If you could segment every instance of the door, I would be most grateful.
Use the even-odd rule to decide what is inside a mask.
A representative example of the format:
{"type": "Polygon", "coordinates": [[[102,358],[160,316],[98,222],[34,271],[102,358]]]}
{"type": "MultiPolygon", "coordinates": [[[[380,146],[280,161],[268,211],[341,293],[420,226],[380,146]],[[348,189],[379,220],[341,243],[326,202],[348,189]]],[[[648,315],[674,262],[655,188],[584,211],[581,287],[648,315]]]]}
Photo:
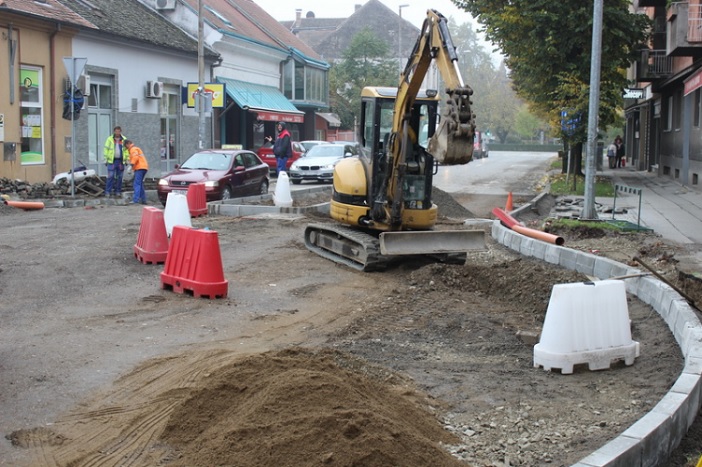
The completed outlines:
{"type": "Polygon", "coordinates": [[[166,85],[160,101],[161,128],[160,135],[160,165],[161,173],[164,174],[174,169],[176,164],[182,162],[178,148],[178,130],[179,94],[166,85]]]}
{"type": "Polygon", "coordinates": [[[114,125],[112,104],[113,100],[113,80],[112,76],[90,74],[90,93],[86,98],[88,105],[88,161],[76,161],[81,165],[86,165],[95,170],[98,175],[106,176],[107,172],[103,157],[103,151],[104,143],[108,136],[112,134],[114,125]]]}

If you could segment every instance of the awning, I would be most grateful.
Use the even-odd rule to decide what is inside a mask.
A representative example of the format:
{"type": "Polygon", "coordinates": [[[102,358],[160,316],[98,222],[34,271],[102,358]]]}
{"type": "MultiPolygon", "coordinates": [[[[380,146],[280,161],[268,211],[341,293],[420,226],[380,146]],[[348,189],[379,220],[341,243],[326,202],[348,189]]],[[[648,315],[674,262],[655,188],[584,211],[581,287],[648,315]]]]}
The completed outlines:
{"type": "Polygon", "coordinates": [[[277,88],[258,84],[245,82],[228,78],[218,77],[217,81],[224,83],[227,95],[235,101],[241,108],[256,114],[259,120],[270,121],[282,121],[294,123],[304,123],[304,112],[299,111],[277,88]]]}
{"type": "Polygon", "coordinates": [[[341,126],[341,122],[336,114],[330,113],[319,113],[319,112],[315,114],[327,122],[329,127],[339,127],[341,126]]]}

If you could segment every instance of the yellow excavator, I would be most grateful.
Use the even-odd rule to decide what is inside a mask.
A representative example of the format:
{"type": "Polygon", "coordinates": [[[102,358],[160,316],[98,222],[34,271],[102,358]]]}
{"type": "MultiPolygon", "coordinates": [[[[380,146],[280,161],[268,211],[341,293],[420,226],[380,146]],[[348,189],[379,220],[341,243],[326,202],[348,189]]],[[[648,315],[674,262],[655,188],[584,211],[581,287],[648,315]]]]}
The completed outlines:
{"type": "Polygon", "coordinates": [[[485,249],[484,232],[477,230],[433,230],[437,220],[437,207],[432,201],[432,179],[438,169],[438,164],[451,165],[466,164],[472,160],[475,126],[470,97],[473,90],[464,83],[457,65],[458,58],[449,33],[446,18],[434,10],[428,10],[418,39],[402,73],[398,87],[367,87],[363,89],[359,138],[364,154],[340,160],[334,168],[333,187],[329,216],[337,222],[308,224],[305,231],[305,243],[308,249],[324,257],[362,271],[382,270],[395,258],[410,255],[432,256],[441,261],[464,262],[470,250],[485,249]],[[445,82],[447,98],[438,117],[440,99],[436,90],[421,90],[421,86],[433,60],[445,82]]]}

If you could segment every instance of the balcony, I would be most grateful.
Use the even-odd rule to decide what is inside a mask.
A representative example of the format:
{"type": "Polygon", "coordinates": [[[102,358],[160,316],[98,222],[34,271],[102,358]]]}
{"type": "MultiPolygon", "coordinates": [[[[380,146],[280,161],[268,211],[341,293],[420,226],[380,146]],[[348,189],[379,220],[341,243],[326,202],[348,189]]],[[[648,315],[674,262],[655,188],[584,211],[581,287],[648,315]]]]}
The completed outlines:
{"type": "Polygon", "coordinates": [[[661,49],[655,50],[649,49],[641,50],[641,59],[635,63],[637,64],[636,70],[637,74],[636,79],[639,82],[651,82],[663,79],[671,76],[673,69],[673,58],[666,55],[666,50],[661,49]]]}
{"type": "Polygon", "coordinates": [[[680,3],[673,3],[668,11],[667,30],[667,38],[666,49],[669,56],[684,56],[695,57],[702,56],[702,6],[697,3],[678,2],[680,3]]]}
{"type": "Polygon", "coordinates": [[[638,8],[645,7],[665,7],[667,3],[667,0],[634,0],[634,6],[638,8]]]}

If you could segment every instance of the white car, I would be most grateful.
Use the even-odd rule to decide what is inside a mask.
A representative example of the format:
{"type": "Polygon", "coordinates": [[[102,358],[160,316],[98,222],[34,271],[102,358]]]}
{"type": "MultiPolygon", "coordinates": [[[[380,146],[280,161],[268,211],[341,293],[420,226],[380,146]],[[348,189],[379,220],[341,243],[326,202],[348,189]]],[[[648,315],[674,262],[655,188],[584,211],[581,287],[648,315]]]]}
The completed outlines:
{"type": "Polygon", "coordinates": [[[300,144],[304,147],[305,151],[307,151],[313,147],[317,145],[324,144],[328,144],[328,142],[327,141],[315,140],[304,140],[306,141],[301,141],[300,144]]]}
{"type": "Polygon", "coordinates": [[[288,175],[293,184],[299,184],[305,180],[328,182],[333,181],[333,173],[334,167],[338,161],[346,157],[356,156],[360,154],[360,146],[356,143],[337,143],[318,144],[309,149],[303,156],[292,164],[289,170],[288,175]]]}

